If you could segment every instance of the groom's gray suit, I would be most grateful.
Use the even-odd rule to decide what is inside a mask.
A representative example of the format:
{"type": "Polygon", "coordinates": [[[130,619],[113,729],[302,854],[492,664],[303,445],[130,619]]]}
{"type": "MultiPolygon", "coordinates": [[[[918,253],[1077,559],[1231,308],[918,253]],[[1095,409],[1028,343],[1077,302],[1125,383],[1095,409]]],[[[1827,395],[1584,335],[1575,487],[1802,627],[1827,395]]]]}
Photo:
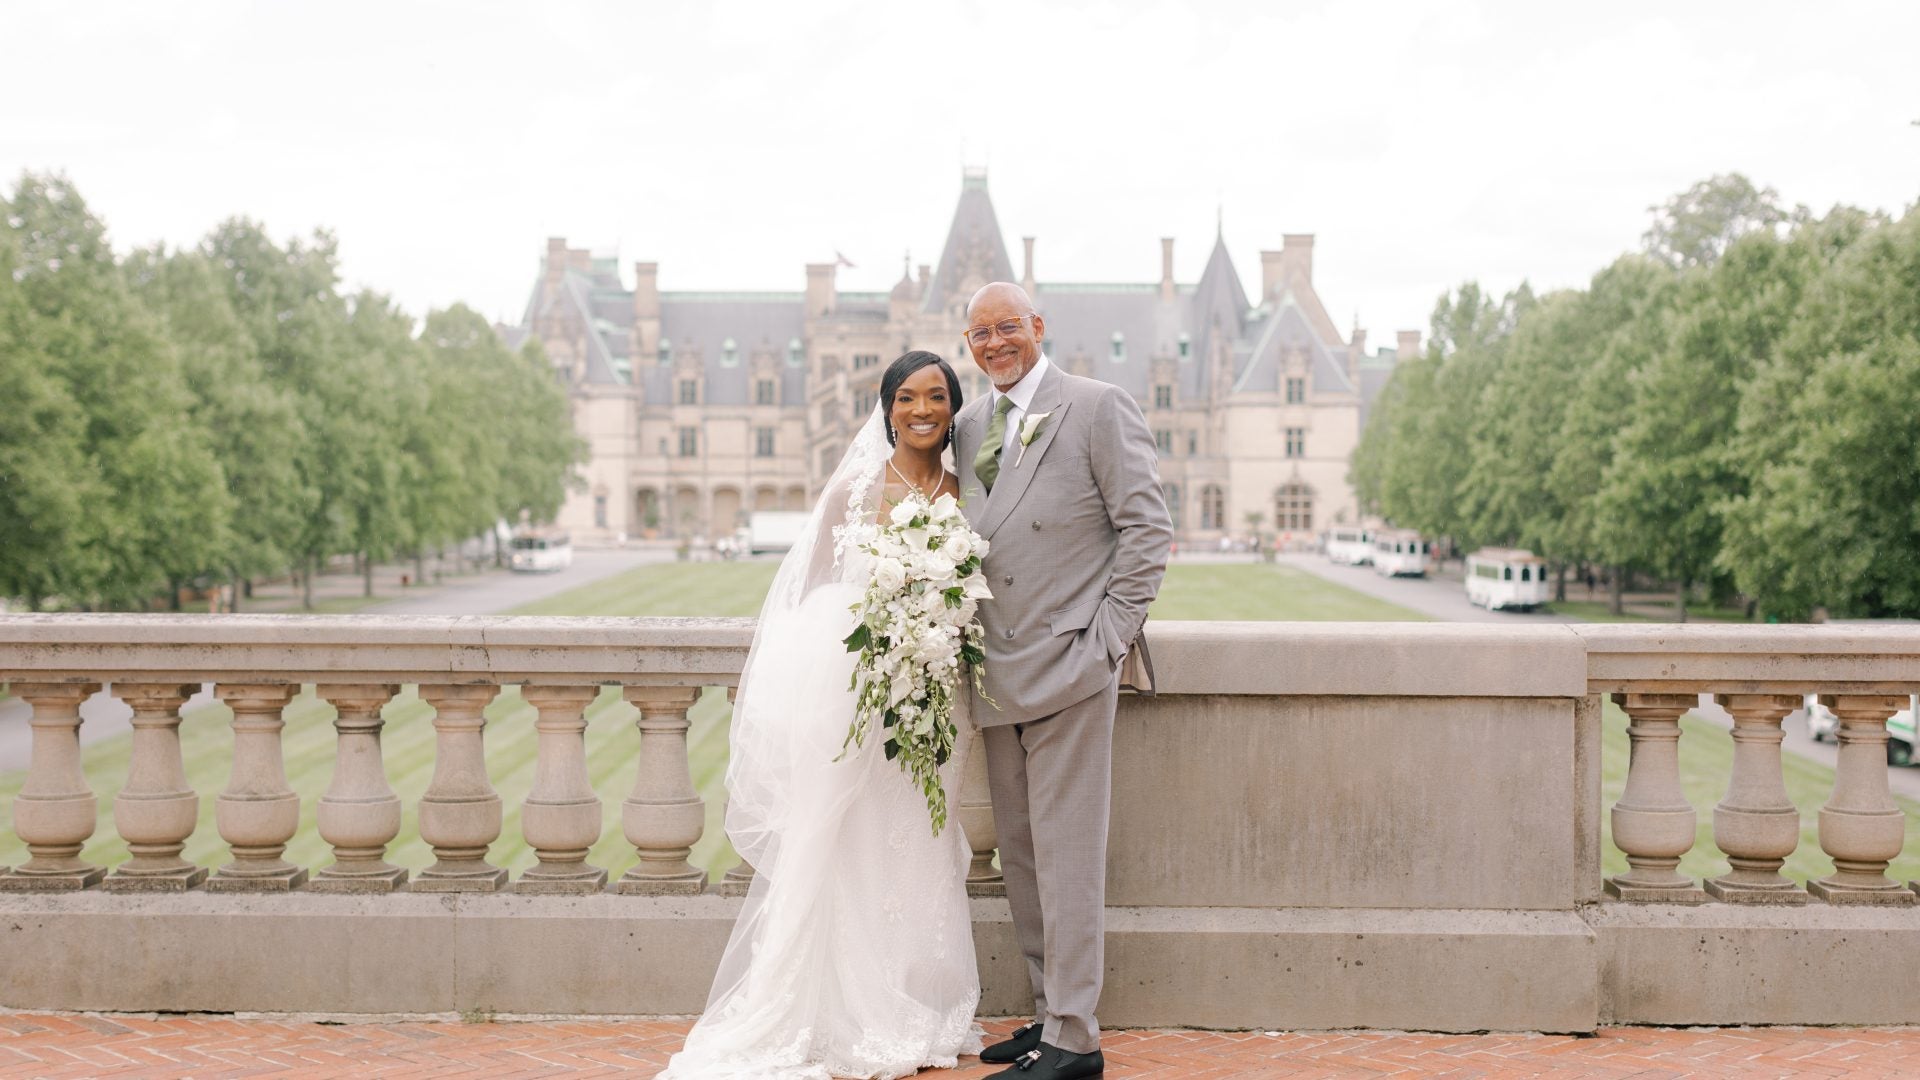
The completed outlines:
{"type": "Polygon", "coordinates": [[[984,684],[997,708],[976,701],[972,715],[983,731],[1001,861],[1015,930],[1027,962],[1045,1043],[1081,1054],[1098,1049],[1099,1031],[1094,1015],[1104,972],[1104,900],[1112,737],[1120,661],[1135,645],[1166,566],[1173,531],[1158,478],[1156,448],[1139,408],[1128,393],[1110,384],[1067,374],[1047,362],[1025,415],[1047,415],[1025,451],[1015,438],[989,491],[975,474],[973,462],[989,427],[997,394],[970,403],[954,421],[954,448],[967,519],[991,545],[983,566],[995,596],[979,608],[987,655],[984,684]]]}

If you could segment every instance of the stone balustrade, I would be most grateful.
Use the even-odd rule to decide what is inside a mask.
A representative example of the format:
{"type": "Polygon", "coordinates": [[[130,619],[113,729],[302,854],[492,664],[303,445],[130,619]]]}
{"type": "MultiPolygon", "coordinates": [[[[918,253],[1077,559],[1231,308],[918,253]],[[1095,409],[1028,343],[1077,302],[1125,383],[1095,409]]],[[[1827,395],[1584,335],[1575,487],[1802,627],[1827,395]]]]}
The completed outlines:
{"type": "MultiPolygon", "coordinates": [[[[1887,787],[1886,722],[1920,683],[1920,628],[1183,623],[1151,627],[1161,693],[1124,699],[1116,727],[1109,885],[1107,1022],[1149,1026],[1589,1030],[1601,1023],[1910,1023],[1920,1021],[1910,973],[1920,961],[1920,892],[1889,874],[1910,825],[1887,787]],[[1782,721],[1814,692],[1840,717],[1839,767],[1817,831],[1834,872],[1802,887],[1780,872],[1801,842],[1801,818],[1783,782],[1782,721]],[[1732,717],[1733,762],[1711,824],[1729,871],[1701,883],[1680,872],[1700,824],[1680,785],[1681,716],[1709,694],[1732,717]],[[1601,713],[1607,695],[1627,716],[1632,758],[1621,798],[1601,806],[1601,713]],[[1602,812],[1628,869],[1602,876],[1602,812]]],[[[752,632],[749,620],[0,615],[0,680],[31,709],[32,764],[6,818],[28,856],[0,873],[0,1006],[155,1011],[677,1014],[697,1011],[753,868],[739,865],[716,884],[689,860],[709,817],[689,767],[688,715],[702,688],[735,684],[752,632]],[[640,745],[618,821],[634,865],[616,880],[590,860],[607,811],[588,778],[587,707],[608,686],[634,708],[640,745]],[[433,778],[413,810],[434,862],[414,875],[389,860],[405,811],[382,758],[382,708],[409,684],[432,710],[433,778]],[[109,871],[82,858],[101,805],[81,768],[79,704],[102,686],[134,710],[129,765],[110,806],[127,858],[109,871]],[[494,858],[506,810],[489,777],[487,706],[509,686],[532,708],[537,759],[517,823],[535,863],[514,877],[494,858]],[[283,760],[281,712],[304,684],[335,708],[331,775],[323,791],[292,791],[283,760]],[[180,753],[181,706],[204,686],[233,709],[229,781],[217,795],[192,790],[180,753]],[[211,869],[182,858],[206,793],[229,856],[211,869]],[[316,799],[315,822],[333,860],[308,867],[287,860],[303,799],[316,799]]],[[[968,874],[988,1013],[1022,1013],[1025,979],[995,869],[983,755],[975,754],[954,815],[975,854],[968,874]]]]}

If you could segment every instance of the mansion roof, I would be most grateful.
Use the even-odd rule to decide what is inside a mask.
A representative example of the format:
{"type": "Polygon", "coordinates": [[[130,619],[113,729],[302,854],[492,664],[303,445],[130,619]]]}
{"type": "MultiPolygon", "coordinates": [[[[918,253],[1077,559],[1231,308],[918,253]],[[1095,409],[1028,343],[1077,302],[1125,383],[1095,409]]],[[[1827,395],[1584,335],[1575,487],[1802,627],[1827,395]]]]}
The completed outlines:
{"type": "MultiPolygon", "coordinates": [[[[1351,397],[1364,408],[1391,372],[1393,349],[1359,357],[1329,321],[1307,273],[1283,274],[1252,303],[1222,239],[1218,234],[1198,283],[1034,283],[1033,298],[1046,323],[1048,354],[1065,367],[1122,386],[1143,402],[1152,398],[1156,367],[1169,372],[1184,401],[1242,394],[1279,394],[1290,371],[1306,377],[1313,397],[1351,397]]],[[[558,249],[567,261],[537,279],[520,326],[500,330],[516,346],[545,318],[564,314],[566,322],[587,328],[578,379],[591,384],[639,384],[650,401],[672,401],[673,381],[686,363],[697,357],[706,404],[744,404],[752,399],[754,372],[774,360],[785,402],[806,401],[807,294],[800,292],[658,292],[659,337],[671,346],[673,365],[633,356],[636,293],[622,282],[616,260],[564,249],[564,241],[550,241],[549,260],[558,249]]],[[[900,341],[936,322],[960,350],[957,312],[974,286],[991,280],[1017,281],[981,171],[967,173],[939,261],[917,282],[906,276],[892,293],[835,292],[830,320],[842,325],[864,323],[899,330],[900,341]],[[918,327],[892,327],[903,300],[918,327]]]]}

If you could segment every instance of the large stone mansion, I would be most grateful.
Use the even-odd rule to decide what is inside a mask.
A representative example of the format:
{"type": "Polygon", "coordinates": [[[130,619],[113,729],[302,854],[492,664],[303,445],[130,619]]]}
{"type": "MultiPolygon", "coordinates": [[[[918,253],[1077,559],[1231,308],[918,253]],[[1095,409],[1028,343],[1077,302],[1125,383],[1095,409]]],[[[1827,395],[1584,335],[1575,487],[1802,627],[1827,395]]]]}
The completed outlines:
{"type": "Polygon", "coordinates": [[[537,336],[571,393],[576,427],[591,449],[581,488],[569,496],[558,523],[586,542],[643,536],[715,537],[735,528],[752,509],[804,509],[873,407],[884,367],[907,349],[929,349],[953,361],[969,399],[987,389],[962,340],[966,300],[989,280],[1019,280],[1046,319],[1046,353],[1067,371],[1116,383],[1136,396],[1160,447],[1160,473],[1179,538],[1188,544],[1247,534],[1254,514],[1263,529],[1296,539],[1359,516],[1346,473],[1370,400],[1390,373],[1396,356],[1418,348],[1418,331],[1401,331],[1396,346],[1367,353],[1364,330],[1343,339],[1312,286],[1313,235],[1286,235],[1279,251],[1262,251],[1260,291],[1251,301],[1219,235],[1197,284],[1173,280],[1173,239],[1161,240],[1162,272],[1158,282],[1098,284],[1035,281],[1033,237],[1023,238],[1023,268],[1016,277],[981,170],[968,170],[939,261],[905,273],[889,294],[838,290],[835,263],[808,264],[803,292],[665,292],[655,262],[636,262],[632,289],[621,281],[617,264],[553,238],[521,324],[501,331],[512,345],[537,336]]]}

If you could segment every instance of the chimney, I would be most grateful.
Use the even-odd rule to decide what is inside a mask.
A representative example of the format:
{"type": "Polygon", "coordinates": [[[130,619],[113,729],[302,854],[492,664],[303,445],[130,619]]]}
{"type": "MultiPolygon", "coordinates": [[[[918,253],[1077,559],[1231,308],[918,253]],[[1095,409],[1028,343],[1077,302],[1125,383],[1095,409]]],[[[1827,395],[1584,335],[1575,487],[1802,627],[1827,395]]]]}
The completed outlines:
{"type": "Polygon", "coordinates": [[[1283,252],[1262,250],[1261,255],[1262,277],[1262,303],[1273,301],[1284,281],[1283,266],[1283,252]]]}
{"type": "Polygon", "coordinates": [[[544,267],[544,278],[549,285],[557,285],[563,276],[566,267],[567,255],[566,241],[564,237],[550,237],[547,241],[547,250],[544,267]]]}
{"type": "Polygon", "coordinates": [[[1285,278],[1289,280],[1297,278],[1310,288],[1312,283],[1312,254],[1314,242],[1314,234],[1284,234],[1281,256],[1282,268],[1285,278]]]}
{"type": "Polygon", "coordinates": [[[918,264],[917,275],[920,295],[924,298],[930,285],[931,264],[918,264]]]}
{"type": "Polygon", "coordinates": [[[1355,377],[1366,349],[1367,331],[1356,324],[1351,332],[1350,338],[1348,372],[1350,377],[1355,377]]]}
{"type": "Polygon", "coordinates": [[[1415,357],[1421,352],[1421,332],[1417,330],[1402,330],[1397,332],[1396,362],[1402,362],[1415,357]]]}
{"type": "Polygon", "coordinates": [[[807,281],[806,290],[807,318],[832,313],[835,307],[836,291],[835,280],[837,263],[813,263],[806,266],[807,281]]]}
{"type": "Polygon", "coordinates": [[[1024,256],[1022,278],[1022,286],[1031,298],[1035,290],[1034,271],[1034,252],[1035,238],[1027,235],[1023,240],[1024,256]]]}
{"type": "Polygon", "coordinates": [[[657,276],[657,262],[634,262],[635,285],[633,296],[633,352],[635,361],[651,361],[655,356],[658,348],[661,312],[657,276]]]}
{"type": "Polygon", "coordinates": [[[634,314],[636,319],[660,318],[660,303],[657,276],[657,262],[635,262],[634,314]]]}
{"type": "Polygon", "coordinates": [[[1160,283],[1160,296],[1163,301],[1171,301],[1176,297],[1176,290],[1173,271],[1173,258],[1174,238],[1161,238],[1162,269],[1160,283]]]}
{"type": "Polygon", "coordinates": [[[591,272],[591,257],[589,249],[567,249],[566,256],[569,268],[576,270],[584,274],[591,272]]]}

